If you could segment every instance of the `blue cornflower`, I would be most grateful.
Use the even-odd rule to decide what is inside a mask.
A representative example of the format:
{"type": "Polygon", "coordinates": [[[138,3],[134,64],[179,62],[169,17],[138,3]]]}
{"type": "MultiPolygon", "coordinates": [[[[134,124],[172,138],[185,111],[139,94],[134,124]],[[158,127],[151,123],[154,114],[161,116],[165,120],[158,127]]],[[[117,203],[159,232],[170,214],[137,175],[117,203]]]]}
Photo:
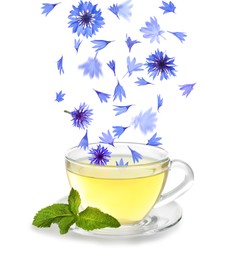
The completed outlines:
{"type": "Polygon", "coordinates": [[[131,48],[132,48],[134,44],[141,43],[140,41],[136,40],[132,40],[131,37],[126,36],[126,43],[128,47],[129,51],[130,52],[131,52],[131,48]]]}
{"type": "Polygon", "coordinates": [[[161,137],[157,137],[157,133],[155,133],[148,141],[147,145],[154,146],[158,146],[162,144],[163,143],[158,142],[162,139],[161,137]]]}
{"type": "Polygon", "coordinates": [[[137,77],[137,81],[135,83],[139,85],[137,86],[142,86],[150,84],[154,85],[153,84],[153,83],[146,81],[143,77],[141,78],[137,77]]]}
{"type": "Polygon", "coordinates": [[[88,76],[92,79],[95,75],[95,77],[99,78],[100,75],[102,75],[102,71],[101,68],[102,64],[100,63],[96,57],[92,58],[88,58],[87,62],[86,62],[78,67],[80,68],[78,69],[83,69],[84,71],[83,75],[90,75],[88,76]]]}
{"type": "Polygon", "coordinates": [[[120,17],[118,16],[120,16],[126,19],[126,21],[127,19],[128,21],[132,14],[131,11],[131,9],[133,5],[131,4],[131,0],[129,0],[119,5],[117,4],[113,4],[113,6],[110,6],[109,9],[112,13],[116,15],[119,20],[120,17]]]}
{"type": "Polygon", "coordinates": [[[160,75],[160,80],[163,80],[164,77],[166,80],[169,79],[169,76],[176,76],[175,73],[176,71],[174,67],[177,66],[174,64],[175,58],[170,58],[165,54],[161,51],[158,50],[154,52],[156,53],[150,55],[147,59],[147,63],[146,63],[148,71],[148,74],[150,74],[150,76],[153,76],[153,80],[156,76],[160,75]]]}
{"type": "Polygon", "coordinates": [[[115,115],[116,116],[117,116],[128,111],[128,109],[133,105],[128,105],[126,106],[113,106],[116,108],[112,109],[117,112],[115,115]]]}
{"type": "Polygon", "coordinates": [[[118,163],[116,160],[116,166],[128,166],[128,162],[124,163],[123,159],[122,157],[118,163]]]}
{"type": "Polygon", "coordinates": [[[143,34],[144,32],[143,37],[146,38],[150,38],[150,43],[152,43],[156,40],[159,44],[160,42],[159,38],[160,36],[163,37],[165,39],[162,35],[164,32],[165,31],[160,30],[160,26],[157,21],[156,17],[154,17],[154,20],[151,16],[150,18],[150,22],[147,22],[145,23],[146,27],[142,27],[140,30],[143,34]]]}
{"type": "Polygon", "coordinates": [[[125,74],[129,73],[129,76],[131,76],[134,71],[141,71],[144,69],[140,68],[144,65],[141,63],[136,63],[136,58],[133,58],[131,62],[130,57],[128,57],[127,60],[127,66],[128,72],[125,74]]]}
{"type": "Polygon", "coordinates": [[[60,2],[58,3],[53,4],[47,3],[43,3],[43,6],[41,8],[43,9],[42,14],[45,14],[47,16],[54,8],[56,6],[59,4],[60,4],[60,2]]]}
{"type": "Polygon", "coordinates": [[[91,37],[96,34],[100,28],[102,28],[105,23],[104,22],[104,18],[102,17],[102,13],[100,9],[98,10],[96,9],[98,4],[94,5],[89,1],[90,2],[84,2],[81,0],[78,6],[76,8],[73,4],[73,8],[70,12],[70,15],[67,17],[70,19],[69,24],[69,28],[72,28],[72,33],[77,33],[78,37],[81,34],[87,37],[91,37]]]}
{"type": "Polygon", "coordinates": [[[56,91],[56,97],[55,101],[60,102],[64,100],[64,98],[63,98],[65,95],[65,93],[62,93],[62,89],[58,94],[56,91]]]}
{"type": "Polygon", "coordinates": [[[157,118],[156,115],[157,115],[156,112],[152,112],[152,107],[145,112],[140,112],[140,114],[133,119],[132,125],[134,125],[134,129],[135,128],[139,127],[141,131],[143,134],[147,134],[147,132],[151,132],[155,129],[156,125],[157,118]]]}
{"type": "Polygon", "coordinates": [[[160,108],[163,104],[163,97],[162,99],[160,95],[157,95],[157,110],[159,111],[160,108]]]}
{"type": "Polygon", "coordinates": [[[124,132],[128,127],[117,126],[113,126],[114,131],[113,129],[114,137],[115,137],[119,138],[124,132]]]}
{"type": "Polygon", "coordinates": [[[62,72],[64,75],[63,62],[63,55],[57,62],[57,67],[59,71],[60,75],[61,75],[62,72]]]}
{"type": "Polygon", "coordinates": [[[76,49],[77,53],[82,42],[80,39],[76,40],[75,38],[74,43],[74,48],[76,49]]]}
{"type": "Polygon", "coordinates": [[[109,66],[109,67],[113,72],[116,77],[115,68],[116,70],[116,65],[114,60],[111,61],[108,61],[110,62],[106,64],[109,66]]]}
{"type": "Polygon", "coordinates": [[[99,137],[99,139],[101,140],[101,144],[102,143],[108,144],[114,146],[114,139],[111,134],[109,130],[108,131],[107,133],[102,132],[102,137],[99,137]]]}
{"type": "Polygon", "coordinates": [[[89,154],[92,156],[87,159],[89,159],[91,164],[102,165],[106,165],[109,161],[111,156],[111,152],[106,148],[102,146],[99,144],[95,150],[95,148],[91,148],[89,151],[89,154]]]}
{"type": "Polygon", "coordinates": [[[131,152],[132,158],[134,163],[139,162],[139,160],[143,158],[141,154],[136,151],[132,149],[128,146],[128,147],[131,152]]]}
{"type": "Polygon", "coordinates": [[[93,119],[91,117],[93,114],[93,109],[89,109],[89,106],[84,103],[82,105],[81,103],[78,109],[75,108],[74,111],[70,112],[69,113],[66,109],[64,112],[70,114],[71,114],[73,123],[73,127],[74,126],[80,129],[86,129],[90,124],[93,119]]]}
{"type": "Polygon", "coordinates": [[[88,134],[87,136],[88,132],[86,129],[86,134],[84,136],[81,140],[78,146],[79,148],[83,148],[85,151],[88,147],[88,134]]]}
{"type": "Polygon", "coordinates": [[[177,37],[181,42],[182,44],[183,42],[183,40],[184,42],[186,37],[187,37],[186,33],[180,32],[173,32],[167,31],[177,37]]]}
{"type": "Polygon", "coordinates": [[[181,91],[182,89],[183,93],[182,95],[184,96],[185,94],[186,97],[190,94],[193,89],[193,88],[196,83],[192,83],[194,84],[189,84],[179,85],[181,91]]]}
{"type": "Polygon", "coordinates": [[[90,42],[94,43],[92,44],[96,44],[92,47],[95,48],[96,48],[96,52],[97,52],[104,48],[111,42],[113,41],[99,40],[94,40],[90,42]]]}
{"type": "Polygon", "coordinates": [[[173,12],[174,13],[176,8],[174,4],[170,1],[169,4],[163,1],[162,2],[163,6],[159,7],[160,9],[164,10],[163,14],[170,13],[168,12],[173,12]]]}
{"type": "Polygon", "coordinates": [[[117,97],[120,101],[121,103],[122,101],[122,97],[126,98],[126,94],[124,89],[120,84],[118,80],[118,83],[116,87],[115,86],[114,97],[113,102],[117,97]]]}
{"type": "Polygon", "coordinates": [[[106,102],[107,103],[109,98],[112,96],[109,94],[105,94],[107,93],[100,92],[94,89],[94,90],[97,94],[101,102],[101,103],[106,102]]]}

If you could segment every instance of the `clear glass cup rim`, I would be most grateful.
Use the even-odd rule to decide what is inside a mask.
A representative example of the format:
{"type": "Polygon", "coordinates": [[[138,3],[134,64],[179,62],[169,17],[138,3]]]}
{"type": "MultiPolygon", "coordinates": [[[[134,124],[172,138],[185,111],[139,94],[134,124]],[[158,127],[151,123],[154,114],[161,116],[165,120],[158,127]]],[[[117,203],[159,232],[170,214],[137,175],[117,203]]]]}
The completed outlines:
{"type": "MultiPolygon", "coordinates": [[[[157,164],[159,164],[170,161],[168,154],[168,153],[164,148],[157,146],[153,146],[147,145],[143,143],[127,142],[115,142],[114,145],[113,149],[114,148],[119,145],[129,146],[131,145],[136,146],[145,147],[148,149],[162,153],[162,158],[156,160],[152,162],[140,163],[136,163],[132,165],[127,165],[127,168],[134,168],[141,167],[154,166],[157,164]]],[[[67,161],[82,167],[91,167],[102,168],[111,169],[124,167],[126,166],[106,165],[99,165],[88,163],[80,162],[76,159],[74,159],[70,157],[70,153],[74,151],[79,151],[83,152],[85,151],[77,146],[73,146],[75,147],[72,147],[66,151],[65,156],[66,161],[67,161]]],[[[90,143],[88,149],[89,151],[89,147],[100,144],[101,143],[90,143]]],[[[103,144],[106,146],[111,147],[111,145],[109,145],[103,144]]]]}

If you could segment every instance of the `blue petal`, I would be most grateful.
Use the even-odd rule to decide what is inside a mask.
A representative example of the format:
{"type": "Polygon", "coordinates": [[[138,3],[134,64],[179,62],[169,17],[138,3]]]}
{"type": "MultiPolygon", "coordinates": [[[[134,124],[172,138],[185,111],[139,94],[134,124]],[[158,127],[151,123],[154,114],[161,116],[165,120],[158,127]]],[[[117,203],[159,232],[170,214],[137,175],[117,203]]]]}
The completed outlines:
{"type": "Polygon", "coordinates": [[[132,150],[128,145],[129,150],[130,149],[132,157],[134,163],[139,162],[139,160],[141,160],[143,158],[141,154],[134,150],[132,150]]]}
{"type": "Polygon", "coordinates": [[[160,26],[157,21],[156,17],[152,18],[151,16],[150,18],[150,22],[147,22],[145,23],[146,27],[143,27],[139,30],[143,33],[143,37],[146,38],[150,38],[150,43],[152,43],[156,40],[159,44],[160,42],[159,36],[160,38],[160,36],[165,39],[162,35],[165,32],[160,29],[160,26]]]}
{"type": "Polygon", "coordinates": [[[132,48],[134,44],[141,43],[140,41],[135,40],[131,40],[131,38],[126,36],[127,38],[126,39],[126,43],[128,47],[129,51],[130,52],[131,52],[131,48],[132,48]]]}
{"type": "Polygon", "coordinates": [[[157,133],[155,133],[148,141],[147,145],[154,146],[158,146],[162,144],[163,143],[158,142],[162,139],[161,137],[157,137],[157,133]]]}
{"type": "Polygon", "coordinates": [[[88,135],[87,137],[88,132],[86,129],[86,134],[85,135],[81,140],[78,146],[79,148],[83,148],[85,151],[88,147],[88,135]]]}
{"type": "Polygon", "coordinates": [[[101,103],[106,102],[107,103],[109,98],[112,96],[109,94],[105,94],[107,93],[100,92],[94,89],[94,90],[97,94],[101,102],[101,103]]]}
{"type": "Polygon", "coordinates": [[[111,6],[108,8],[112,13],[116,15],[119,20],[119,6],[117,4],[113,4],[113,6],[111,6]]]}
{"type": "Polygon", "coordinates": [[[100,78],[99,77],[101,74],[102,76],[101,64],[96,57],[94,58],[90,58],[83,64],[79,66],[79,69],[83,69],[84,71],[83,75],[90,75],[88,76],[92,79],[94,77],[100,78]]]}
{"type": "Polygon", "coordinates": [[[109,130],[108,131],[107,133],[102,132],[102,137],[99,137],[99,139],[101,140],[101,144],[102,143],[108,144],[114,146],[114,139],[111,134],[109,130]]]}
{"type": "Polygon", "coordinates": [[[157,95],[157,100],[158,106],[157,104],[157,109],[159,112],[159,108],[163,105],[163,97],[162,99],[160,95],[157,95]]]}
{"type": "Polygon", "coordinates": [[[153,84],[153,83],[146,81],[143,77],[141,78],[137,77],[137,81],[135,83],[139,85],[137,86],[142,86],[150,84],[154,85],[153,84]]]}
{"type": "Polygon", "coordinates": [[[109,66],[109,67],[113,72],[116,77],[115,69],[116,67],[115,62],[113,59],[112,61],[108,61],[110,62],[106,64],[109,66]]]}
{"type": "Polygon", "coordinates": [[[123,87],[120,85],[119,80],[118,83],[116,87],[115,86],[114,97],[113,101],[114,100],[117,98],[121,101],[119,102],[122,102],[122,97],[126,98],[126,94],[123,87]]]}
{"type": "Polygon", "coordinates": [[[128,105],[126,106],[115,106],[115,108],[113,110],[117,112],[115,115],[116,116],[117,116],[128,111],[128,109],[133,105],[128,105]]]}
{"type": "Polygon", "coordinates": [[[183,42],[183,40],[184,42],[186,37],[187,37],[186,33],[182,32],[173,32],[167,31],[177,37],[181,42],[182,44],[183,42]]]}
{"type": "Polygon", "coordinates": [[[162,2],[163,6],[159,7],[160,9],[164,10],[163,14],[170,13],[168,12],[173,12],[174,13],[175,12],[175,8],[176,8],[174,4],[170,1],[169,4],[163,1],[162,2]]]}
{"type": "Polygon", "coordinates": [[[183,93],[182,95],[184,96],[185,94],[186,97],[190,94],[193,89],[193,88],[196,83],[192,83],[194,84],[189,84],[179,85],[181,91],[182,89],[183,93]]]}
{"type": "Polygon", "coordinates": [[[64,100],[64,98],[63,98],[65,95],[65,93],[62,93],[62,89],[58,94],[56,91],[56,97],[55,101],[60,102],[64,100]]]}
{"type": "Polygon", "coordinates": [[[131,0],[127,0],[127,1],[119,5],[119,9],[118,12],[119,16],[123,17],[124,19],[129,20],[132,15],[131,10],[133,6],[131,3],[131,0]]]}
{"type": "Polygon", "coordinates": [[[42,14],[45,14],[47,16],[54,8],[56,6],[59,4],[60,4],[60,2],[58,3],[53,4],[47,3],[43,3],[41,9],[43,9],[42,14]]]}
{"type": "Polygon", "coordinates": [[[141,131],[143,134],[147,134],[147,132],[151,132],[155,129],[156,125],[157,118],[156,115],[158,115],[154,112],[152,112],[152,107],[145,112],[140,112],[140,114],[133,119],[132,125],[134,125],[134,129],[135,128],[139,127],[141,131]]]}
{"type": "Polygon", "coordinates": [[[134,71],[141,71],[144,69],[140,68],[144,65],[141,63],[136,63],[136,58],[133,58],[131,62],[130,57],[128,57],[127,60],[127,67],[129,75],[130,77],[134,71]]]}
{"type": "Polygon", "coordinates": [[[114,131],[113,129],[114,137],[115,137],[119,138],[124,132],[128,127],[117,126],[113,126],[114,131]]]}
{"type": "Polygon", "coordinates": [[[118,163],[116,160],[116,166],[128,166],[128,162],[124,163],[123,159],[122,157],[118,163]]]}
{"type": "Polygon", "coordinates": [[[97,52],[104,48],[111,42],[113,41],[98,40],[95,40],[91,41],[93,44],[96,44],[92,47],[96,49],[96,53],[97,52]]]}
{"type": "Polygon", "coordinates": [[[74,48],[76,49],[77,53],[82,42],[80,39],[76,40],[75,38],[74,43],[74,48]]]}
{"type": "Polygon", "coordinates": [[[60,75],[63,74],[64,74],[63,63],[63,55],[57,62],[57,67],[59,71],[60,75]]]}

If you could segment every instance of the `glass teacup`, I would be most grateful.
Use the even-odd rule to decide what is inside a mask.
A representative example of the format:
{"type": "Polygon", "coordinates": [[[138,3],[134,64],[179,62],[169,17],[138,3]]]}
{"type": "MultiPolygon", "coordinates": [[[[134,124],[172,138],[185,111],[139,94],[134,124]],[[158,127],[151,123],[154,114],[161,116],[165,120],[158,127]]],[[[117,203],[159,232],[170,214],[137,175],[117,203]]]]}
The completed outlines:
{"type": "MultiPolygon", "coordinates": [[[[98,208],[102,211],[111,215],[117,219],[123,225],[135,224],[143,220],[153,208],[166,204],[174,200],[185,192],[191,187],[194,177],[193,172],[190,166],[181,160],[170,160],[167,151],[161,148],[142,144],[130,143],[115,143],[114,146],[108,145],[104,145],[111,153],[111,158],[106,166],[91,164],[88,158],[88,151],[75,147],[69,150],[66,155],[66,167],[68,179],[71,187],[77,190],[81,197],[83,208],[90,206],[98,208]],[[162,193],[170,171],[176,167],[181,167],[184,171],[184,178],[182,182],[172,190],[166,193],[162,193]],[[143,156],[137,162],[133,161],[132,150],[143,156]]],[[[88,149],[94,148],[98,144],[90,144],[88,149]]]]}

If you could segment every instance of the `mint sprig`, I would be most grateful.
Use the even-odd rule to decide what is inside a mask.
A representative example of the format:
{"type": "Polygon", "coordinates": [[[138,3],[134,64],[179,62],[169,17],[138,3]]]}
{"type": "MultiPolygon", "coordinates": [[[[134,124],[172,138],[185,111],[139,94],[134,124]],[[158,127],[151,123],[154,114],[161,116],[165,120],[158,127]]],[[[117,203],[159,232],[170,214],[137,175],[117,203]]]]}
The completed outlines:
{"type": "Polygon", "coordinates": [[[68,197],[68,204],[57,203],[42,209],[38,211],[33,220],[32,224],[37,227],[42,228],[47,228],[51,226],[51,224],[57,224],[60,230],[60,234],[66,234],[69,230],[71,226],[75,224],[79,227],[83,229],[88,231],[96,229],[106,228],[107,227],[116,228],[120,226],[120,224],[117,219],[108,214],[104,213],[98,209],[91,207],[87,207],[84,211],[79,212],[79,207],[81,203],[81,199],[78,192],[72,188],[68,197]]]}

